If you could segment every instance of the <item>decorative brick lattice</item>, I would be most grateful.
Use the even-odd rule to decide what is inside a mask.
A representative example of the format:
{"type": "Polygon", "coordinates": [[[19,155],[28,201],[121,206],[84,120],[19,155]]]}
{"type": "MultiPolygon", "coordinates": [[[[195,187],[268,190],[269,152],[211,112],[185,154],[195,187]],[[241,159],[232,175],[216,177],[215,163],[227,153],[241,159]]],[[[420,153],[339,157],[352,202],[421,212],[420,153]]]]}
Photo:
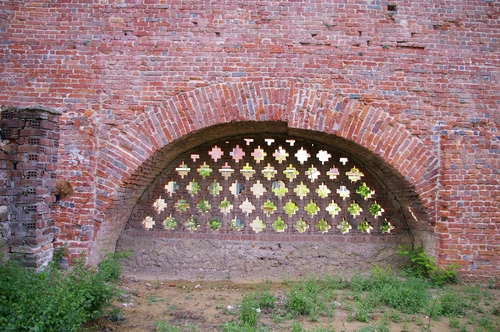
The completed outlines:
{"type": "Polygon", "coordinates": [[[348,234],[352,235],[397,233],[403,226],[383,187],[367,170],[347,156],[330,147],[304,140],[262,136],[250,138],[244,137],[211,143],[189,152],[163,172],[168,180],[153,191],[150,198],[141,200],[148,203],[137,206],[128,227],[147,229],[166,230],[170,232],[223,233],[262,234],[278,233],[285,234],[348,234]]]}

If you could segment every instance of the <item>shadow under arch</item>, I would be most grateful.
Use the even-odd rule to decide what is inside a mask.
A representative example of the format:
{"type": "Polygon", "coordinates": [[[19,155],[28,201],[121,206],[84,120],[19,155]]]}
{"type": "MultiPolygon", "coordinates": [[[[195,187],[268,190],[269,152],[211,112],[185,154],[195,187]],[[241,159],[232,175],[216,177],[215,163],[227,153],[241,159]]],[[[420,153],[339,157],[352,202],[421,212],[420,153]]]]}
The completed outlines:
{"type": "MultiPolygon", "coordinates": [[[[245,122],[219,125],[203,129],[195,134],[204,140],[193,140],[188,144],[183,140],[177,142],[183,146],[182,152],[175,152],[175,157],[160,176],[155,179],[137,202],[136,206],[127,226],[118,240],[118,249],[123,250],[130,250],[135,253],[134,261],[141,259],[142,253],[158,262],[152,265],[150,259],[143,261],[143,266],[136,266],[134,262],[125,262],[124,269],[175,277],[169,273],[180,273],[186,278],[192,278],[190,270],[197,270],[199,261],[191,262],[187,256],[182,259],[184,264],[190,267],[186,270],[175,271],[175,265],[180,265],[179,255],[167,250],[164,245],[176,247],[175,251],[187,253],[191,250],[198,252],[208,252],[215,257],[209,274],[198,274],[204,278],[222,277],[220,270],[228,268],[219,266],[214,262],[223,262],[231,266],[234,279],[241,277],[241,273],[231,257],[221,258],[225,245],[231,246],[236,239],[242,252],[248,251],[248,241],[256,243],[258,247],[268,247],[270,242],[280,243],[292,252],[306,251],[305,246],[314,246],[314,242],[321,238],[319,246],[321,252],[326,252],[328,247],[335,251],[339,251],[336,272],[348,267],[345,256],[339,246],[355,251],[351,255],[352,264],[357,264],[367,268],[372,262],[362,255],[369,255],[374,264],[396,263],[395,247],[399,244],[404,244],[429,241],[425,219],[414,219],[415,214],[425,215],[426,213],[411,185],[392,167],[367,149],[345,139],[331,135],[308,130],[288,128],[285,123],[253,123],[245,122]],[[400,211],[385,211],[402,219],[397,226],[398,234],[390,235],[376,234],[378,229],[375,225],[374,235],[352,234],[341,236],[335,228],[335,222],[329,235],[321,235],[309,232],[302,235],[288,231],[281,236],[270,229],[262,234],[254,235],[252,231],[234,232],[227,230],[216,232],[208,230],[187,231],[181,226],[173,233],[164,229],[159,219],[153,229],[147,230],[138,222],[148,209],[155,215],[152,206],[159,192],[168,195],[163,189],[170,176],[183,160],[190,159],[192,151],[196,153],[199,145],[204,153],[199,162],[207,158],[208,147],[226,142],[230,148],[247,138],[261,137],[278,138],[291,138],[303,142],[312,142],[314,146],[326,147],[327,151],[336,151],[365,172],[366,170],[385,187],[382,195],[389,196],[390,206],[400,211]],[[383,252],[382,256],[389,260],[381,260],[378,252],[383,252]],[[294,244],[287,243],[288,233],[294,244]],[[143,215],[138,220],[137,215],[143,215]]],[[[247,266],[252,266],[251,271],[256,272],[258,262],[249,258],[246,262],[247,266]]],[[[286,268],[273,270],[273,275],[290,275],[286,268]]],[[[191,204],[193,208],[199,198],[193,197],[191,204]]],[[[267,261],[271,258],[264,255],[258,259],[267,261]]],[[[169,199],[168,206],[173,206],[174,199],[169,199]]],[[[333,258],[325,254],[325,262],[333,258]]],[[[245,275],[255,277],[250,271],[245,275]]],[[[290,152],[290,161],[295,159],[290,152]]],[[[379,189],[377,198],[381,198],[379,189]]],[[[177,218],[182,216],[173,214],[177,218]]]]}
{"type": "Polygon", "coordinates": [[[237,85],[221,84],[210,88],[217,96],[205,100],[204,105],[200,96],[207,92],[193,91],[173,97],[165,103],[165,108],[158,107],[145,115],[126,131],[124,138],[131,150],[137,147],[144,152],[139,157],[128,157],[118,144],[101,156],[98,164],[103,174],[111,174],[107,170],[115,164],[109,161],[120,155],[131,170],[129,176],[116,176],[115,185],[108,180],[108,187],[116,186],[116,191],[103,197],[96,198],[107,202],[99,208],[94,218],[100,225],[90,248],[89,261],[93,265],[99,261],[101,252],[114,251],[117,240],[127,221],[133,208],[162,171],[167,167],[181,154],[211,139],[256,133],[275,133],[306,138],[341,149],[366,166],[384,183],[397,200],[412,231],[415,245],[424,246],[427,252],[434,252],[435,248],[432,226],[436,217],[434,202],[438,163],[434,153],[386,112],[358,101],[303,87],[295,87],[292,83],[260,88],[262,98],[253,97],[254,102],[249,102],[248,90],[237,85]],[[174,126],[171,121],[189,113],[187,124],[174,126]],[[151,131],[151,138],[145,137],[143,131],[151,131]],[[151,118],[156,120],[157,124],[152,124],[151,118]],[[220,114],[214,116],[216,108],[220,114]],[[247,100],[243,104],[237,100],[247,100]]]}

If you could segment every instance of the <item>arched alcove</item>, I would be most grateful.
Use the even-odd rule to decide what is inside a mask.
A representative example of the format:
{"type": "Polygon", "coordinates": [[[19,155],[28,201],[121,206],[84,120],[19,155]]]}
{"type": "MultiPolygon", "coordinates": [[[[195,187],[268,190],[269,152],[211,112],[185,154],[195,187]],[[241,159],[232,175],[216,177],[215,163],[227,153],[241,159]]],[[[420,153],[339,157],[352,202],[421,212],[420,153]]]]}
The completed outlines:
{"type": "Polygon", "coordinates": [[[230,270],[233,278],[258,278],[268,272],[274,277],[291,277],[323,271],[349,271],[368,268],[374,264],[397,266],[400,261],[396,254],[397,246],[402,244],[433,245],[425,210],[410,183],[384,160],[360,145],[334,135],[307,130],[291,129],[283,122],[245,122],[212,126],[191,134],[161,151],[163,159],[156,155],[155,161],[165,165],[138,200],[118,241],[118,250],[132,250],[135,256],[125,263],[125,269],[178,278],[224,278],[230,270]],[[264,209],[265,202],[272,202],[275,208],[270,212],[264,209]],[[354,210],[356,206],[362,209],[357,214],[354,210]],[[276,187],[281,187],[284,191],[280,194],[276,187]],[[364,221],[370,232],[361,225],[364,221]],[[203,167],[210,170],[203,174],[203,167]]]}
{"type": "Polygon", "coordinates": [[[225,83],[197,89],[168,98],[160,106],[148,108],[126,127],[99,132],[100,149],[96,159],[96,207],[94,217],[94,233],[89,248],[89,262],[96,265],[104,251],[114,251],[118,239],[138,201],[153,187],[155,182],[166,168],[171,167],[179,156],[209,141],[215,141],[227,137],[262,134],[281,135],[310,140],[343,151],[372,171],[373,176],[380,178],[401,206],[401,212],[408,224],[415,244],[424,246],[429,254],[435,252],[434,236],[431,230],[436,220],[435,200],[438,169],[438,163],[432,146],[428,146],[394,119],[387,111],[329,91],[319,91],[313,85],[273,82],[247,82],[239,84],[225,83]]]}

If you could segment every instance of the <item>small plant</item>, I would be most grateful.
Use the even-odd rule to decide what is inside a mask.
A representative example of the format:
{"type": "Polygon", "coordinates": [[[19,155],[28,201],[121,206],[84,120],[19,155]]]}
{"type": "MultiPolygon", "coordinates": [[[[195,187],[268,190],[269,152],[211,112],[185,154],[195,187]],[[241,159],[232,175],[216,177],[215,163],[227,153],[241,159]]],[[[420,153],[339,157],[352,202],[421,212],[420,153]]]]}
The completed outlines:
{"type": "MultiPolygon", "coordinates": [[[[357,167],[353,167],[350,171],[346,172],[346,174],[351,182],[356,182],[360,180],[364,175],[357,167]]],[[[361,53],[363,52],[359,52],[361,53]]],[[[359,54],[361,55],[363,54],[359,54]]]]}
{"type": "Polygon", "coordinates": [[[262,208],[266,214],[268,216],[277,209],[277,208],[272,201],[268,200],[263,204],[262,208]]]}
{"type": "Polygon", "coordinates": [[[268,164],[262,171],[262,173],[267,180],[271,180],[275,175],[277,172],[273,166],[271,166],[268,162],[268,164]]]}
{"type": "Polygon", "coordinates": [[[365,220],[356,227],[362,232],[366,233],[370,233],[370,231],[374,228],[365,220]]]}
{"type": "Polygon", "coordinates": [[[207,200],[203,199],[198,202],[197,206],[201,213],[203,214],[209,211],[211,207],[207,200]]]}
{"type": "MultiPolygon", "coordinates": [[[[53,255],[52,260],[49,264],[49,267],[56,269],[60,267],[59,266],[63,259],[67,251],[67,246],[68,245],[64,244],[63,245],[55,249],[53,255]]],[[[4,258],[0,256],[0,265],[2,262],[2,258],[4,258]]],[[[1,250],[1,245],[0,248],[1,250]]]]}
{"type": "Polygon", "coordinates": [[[215,217],[214,217],[210,219],[208,223],[211,230],[218,230],[221,224],[219,219],[215,217]]]}
{"type": "Polygon", "coordinates": [[[290,217],[298,210],[298,206],[290,200],[284,205],[284,210],[286,214],[290,217]]]}
{"type": "Polygon", "coordinates": [[[200,175],[204,179],[210,175],[212,171],[212,167],[211,169],[204,161],[203,165],[200,166],[197,171],[200,175]]]}
{"type": "Polygon", "coordinates": [[[193,179],[189,184],[187,187],[188,190],[191,195],[193,195],[197,194],[200,189],[201,191],[201,187],[195,179],[193,179]]]}
{"type": "Polygon", "coordinates": [[[347,209],[352,216],[355,217],[360,214],[363,210],[362,209],[357,203],[353,202],[352,202],[347,209]]]}
{"type": "Polygon", "coordinates": [[[208,188],[210,193],[214,196],[217,196],[220,192],[222,189],[222,188],[216,180],[214,178],[214,181],[210,184],[208,188]]]}
{"type": "Polygon", "coordinates": [[[469,301],[462,294],[456,293],[448,290],[437,299],[436,315],[440,315],[448,317],[462,317],[466,313],[466,309],[470,307],[469,301]]]}
{"type": "Polygon", "coordinates": [[[252,166],[248,165],[250,164],[248,163],[242,168],[241,172],[243,175],[247,180],[251,178],[254,175],[255,171],[252,166]]]}
{"type": "Polygon", "coordinates": [[[117,280],[120,276],[122,271],[120,261],[127,258],[131,257],[133,253],[127,252],[117,252],[111,253],[106,255],[104,259],[102,260],[98,266],[98,272],[103,280],[107,282],[109,281],[113,281],[117,280]]]}
{"type": "Polygon", "coordinates": [[[386,220],[384,220],[384,222],[380,225],[380,229],[382,233],[390,233],[395,227],[391,225],[391,223],[386,220]]]}
{"type": "Polygon", "coordinates": [[[163,222],[165,226],[165,228],[169,229],[173,229],[177,226],[177,222],[175,218],[170,215],[170,216],[166,218],[163,222]]]}
{"type": "Polygon", "coordinates": [[[295,227],[299,233],[302,233],[306,231],[309,226],[308,225],[302,218],[300,219],[299,219],[295,225],[295,227]]]}
{"type": "Polygon", "coordinates": [[[153,288],[156,289],[160,289],[162,285],[162,282],[159,281],[157,277],[154,282],[152,284],[153,288]]]}
{"type": "Polygon", "coordinates": [[[74,332],[81,331],[82,324],[102,316],[107,313],[113,298],[119,293],[115,281],[115,277],[120,275],[121,269],[119,261],[122,257],[122,253],[106,255],[98,270],[86,267],[82,260],[76,260],[74,266],[69,270],[63,273],[57,269],[56,264],[50,266],[46,270],[38,272],[11,262],[0,264],[0,329],[6,332],[29,331],[61,331],[74,332]]]}
{"type": "Polygon", "coordinates": [[[316,192],[320,198],[326,198],[331,192],[331,190],[323,183],[322,185],[318,186],[318,189],[316,189],[316,192]]]}
{"type": "Polygon", "coordinates": [[[321,219],[315,226],[318,231],[322,233],[324,233],[328,231],[331,227],[325,220],[326,219],[321,219]]]}
{"type": "Polygon", "coordinates": [[[341,185],[339,189],[337,189],[337,192],[342,199],[345,200],[345,198],[350,197],[350,192],[347,188],[346,186],[341,185]]]}
{"type": "Polygon", "coordinates": [[[304,209],[309,216],[313,217],[320,209],[311,199],[310,201],[304,208],[304,209]]]}
{"type": "Polygon", "coordinates": [[[193,231],[197,229],[198,228],[200,224],[197,219],[196,217],[192,216],[191,215],[185,223],[186,230],[187,229],[193,231]]]}
{"type": "Polygon", "coordinates": [[[273,222],[272,226],[275,231],[279,232],[283,232],[287,226],[283,220],[279,217],[273,222]]]}
{"type": "Polygon", "coordinates": [[[185,199],[181,198],[175,204],[176,209],[181,212],[186,212],[190,207],[190,205],[185,199]]]}
{"type": "Polygon", "coordinates": [[[227,213],[228,211],[229,206],[230,208],[231,203],[227,198],[223,198],[225,199],[219,203],[218,206],[218,207],[223,213],[227,213]]]}
{"type": "Polygon", "coordinates": [[[296,168],[291,165],[293,164],[291,164],[282,172],[284,173],[286,178],[289,179],[290,182],[294,180],[297,176],[299,173],[296,169],[296,168]]]}
{"type": "Polygon", "coordinates": [[[159,321],[161,322],[157,322],[155,326],[155,332],[181,332],[180,328],[173,326],[167,321],[159,321]]]}
{"type": "Polygon", "coordinates": [[[118,322],[123,320],[123,318],[124,314],[119,307],[114,307],[109,311],[108,316],[109,320],[113,322],[118,322]]]}
{"type": "Polygon", "coordinates": [[[291,328],[291,332],[306,332],[306,331],[299,322],[296,321],[292,323],[291,328]]]}
{"type": "Polygon", "coordinates": [[[332,202],[327,206],[326,211],[333,217],[335,217],[341,210],[341,209],[332,199],[332,202]]]}
{"type": "Polygon", "coordinates": [[[441,285],[445,283],[456,282],[458,278],[456,270],[458,266],[453,264],[445,268],[435,266],[435,258],[434,258],[425,254],[422,247],[416,249],[406,246],[398,246],[398,254],[409,258],[409,270],[413,275],[430,279],[435,285],[441,285]]]}
{"type": "Polygon", "coordinates": [[[373,194],[372,190],[367,186],[365,182],[363,182],[361,186],[356,190],[357,195],[358,194],[366,200],[367,199],[373,194]]]}
{"type": "Polygon", "coordinates": [[[344,234],[348,233],[351,228],[352,230],[352,226],[345,220],[343,220],[337,225],[337,229],[343,234],[344,234]]]}
{"type": "Polygon", "coordinates": [[[229,225],[232,231],[233,230],[240,230],[242,229],[244,225],[243,224],[239,218],[235,217],[235,218],[231,220],[229,225]]]}
{"type": "Polygon", "coordinates": [[[285,183],[282,181],[277,181],[273,183],[273,187],[272,192],[279,198],[283,198],[288,191],[288,188],[286,188],[285,183]]]}
{"type": "Polygon", "coordinates": [[[298,184],[294,190],[295,194],[301,199],[303,199],[303,197],[307,196],[309,192],[309,188],[305,185],[304,184],[302,180],[299,185],[298,184]]]}
{"type": "Polygon", "coordinates": [[[381,216],[383,211],[384,211],[380,205],[375,202],[369,207],[369,211],[376,219],[379,216],[381,216]]]}
{"type": "Polygon", "coordinates": [[[382,47],[384,49],[389,49],[389,46],[387,44],[383,44],[382,47]]]}

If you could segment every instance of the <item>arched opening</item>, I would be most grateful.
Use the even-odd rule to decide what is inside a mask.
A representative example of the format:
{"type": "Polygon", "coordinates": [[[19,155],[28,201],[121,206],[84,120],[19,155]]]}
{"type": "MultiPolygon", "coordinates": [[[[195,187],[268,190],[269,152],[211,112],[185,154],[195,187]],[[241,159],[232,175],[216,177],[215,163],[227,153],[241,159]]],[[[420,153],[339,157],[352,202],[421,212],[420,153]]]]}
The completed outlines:
{"type": "Polygon", "coordinates": [[[399,260],[395,253],[399,244],[416,244],[433,248],[432,237],[428,231],[428,220],[425,210],[410,183],[389,164],[366,148],[340,137],[310,130],[291,129],[283,122],[245,122],[212,126],[186,136],[160,150],[154,159],[156,169],[161,169],[135,204],[126,226],[118,241],[118,250],[132,250],[136,255],[126,263],[126,269],[175,278],[197,278],[214,279],[227,277],[229,270],[233,278],[292,277],[315,272],[320,273],[369,268],[373,264],[398,266],[399,260]]]}

